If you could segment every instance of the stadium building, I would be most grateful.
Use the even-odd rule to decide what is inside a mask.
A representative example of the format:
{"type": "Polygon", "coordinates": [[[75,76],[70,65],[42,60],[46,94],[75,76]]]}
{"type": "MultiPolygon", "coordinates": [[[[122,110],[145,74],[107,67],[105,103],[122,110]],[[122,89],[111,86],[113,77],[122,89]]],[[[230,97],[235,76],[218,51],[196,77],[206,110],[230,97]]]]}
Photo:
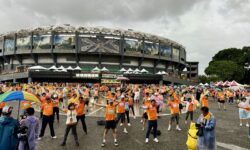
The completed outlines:
{"type": "Polygon", "coordinates": [[[189,84],[197,82],[198,72],[198,62],[187,62],[186,57],[186,52],[185,47],[178,43],[169,39],[158,36],[131,30],[114,29],[99,27],[73,27],[69,25],[58,26],[40,27],[33,29],[21,30],[0,35],[0,81],[29,82],[33,81],[82,82],[92,82],[114,83],[118,75],[122,75],[130,79],[130,82],[141,83],[154,83],[163,82],[189,84]]]}

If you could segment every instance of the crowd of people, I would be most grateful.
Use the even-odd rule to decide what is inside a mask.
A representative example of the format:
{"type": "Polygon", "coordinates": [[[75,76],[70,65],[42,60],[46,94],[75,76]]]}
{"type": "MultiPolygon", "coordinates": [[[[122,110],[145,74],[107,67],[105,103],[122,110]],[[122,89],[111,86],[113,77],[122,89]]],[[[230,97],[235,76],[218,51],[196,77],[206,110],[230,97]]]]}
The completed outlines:
{"type": "MultiPolygon", "coordinates": [[[[10,91],[25,91],[36,95],[42,103],[38,105],[28,101],[21,101],[21,115],[18,120],[11,117],[13,107],[4,102],[0,103],[0,133],[0,147],[5,147],[5,149],[14,149],[18,144],[19,149],[24,149],[28,146],[31,149],[36,149],[36,140],[43,140],[46,127],[49,124],[51,139],[57,138],[54,129],[55,122],[60,123],[60,111],[66,115],[66,127],[64,137],[60,146],[65,146],[67,141],[68,133],[72,130],[76,146],[80,145],[78,139],[77,130],[78,122],[81,121],[83,132],[88,135],[87,124],[86,126],[85,115],[88,111],[88,107],[105,107],[105,112],[104,116],[105,120],[105,127],[101,147],[106,146],[108,130],[112,130],[114,145],[118,146],[117,126],[123,126],[123,133],[128,134],[128,129],[131,125],[130,114],[135,119],[139,117],[142,124],[142,130],[146,129],[145,138],[145,144],[149,143],[151,130],[153,134],[153,141],[159,143],[158,134],[158,122],[160,118],[160,113],[164,110],[169,109],[171,114],[167,130],[172,130],[173,123],[176,124],[175,128],[177,132],[181,131],[180,125],[180,115],[186,112],[185,124],[191,123],[192,127],[195,131],[198,139],[191,146],[189,141],[186,142],[189,149],[207,149],[211,150],[216,149],[215,136],[216,120],[209,108],[209,102],[213,100],[218,102],[218,109],[222,111],[227,111],[227,105],[237,104],[239,111],[240,127],[244,122],[249,129],[248,137],[250,138],[250,129],[249,125],[250,115],[250,98],[247,90],[231,90],[227,88],[202,87],[162,85],[153,84],[149,85],[128,84],[116,85],[84,84],[76,83],[40,83],[18,84],[4,84],[0,84],[0,94],[10,91]],[[21,127],[25,127],[28,132],[27,139],[22,139],[19,131],[21,127]],[[194,119],[194,112],[200,109],[202,113],[197,119],[194,119]],[[139,107],[141,114],[135,114],[135,105],[139,107]],[[35,116],[35,110],[40,112],[40,118],[35,116]],[[12,141],[5,139],[6,136],[11,137],[12,141]]],[[[194,137],[189,136],[188,140],[194,140],[194,137]]]]}

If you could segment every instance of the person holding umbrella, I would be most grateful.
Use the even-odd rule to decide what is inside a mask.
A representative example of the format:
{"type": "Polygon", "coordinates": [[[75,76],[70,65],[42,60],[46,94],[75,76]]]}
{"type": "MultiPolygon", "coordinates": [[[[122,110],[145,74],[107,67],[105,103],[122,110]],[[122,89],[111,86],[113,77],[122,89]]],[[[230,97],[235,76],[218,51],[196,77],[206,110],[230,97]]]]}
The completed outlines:
{"type": "Polygon", "coordinates": [[[46,99],[46,103],[43,104],[42,109],[43,107],[43,112],[42,125],[40,133],[38,140],[41,140],[44,135],[44,134],[47,124],[49,124],[50,130],[51,135],[52,139],[56,139],[57,137],[55,135],[53,124],[54,117],[53,116],[53,104],[50,97],[47,97],[46,99]]]}

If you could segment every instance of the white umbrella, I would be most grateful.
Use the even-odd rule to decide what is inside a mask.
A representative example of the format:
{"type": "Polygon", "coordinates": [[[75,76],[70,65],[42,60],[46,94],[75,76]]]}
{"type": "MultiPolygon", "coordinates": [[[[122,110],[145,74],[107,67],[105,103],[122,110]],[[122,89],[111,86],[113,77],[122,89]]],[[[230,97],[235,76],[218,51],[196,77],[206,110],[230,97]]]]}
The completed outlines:
{"type": "Polygon", "coordinates": [[[65,69],[69,70],[75,70],[70,66],[65,69]]]}
{"type": "Polygon", "coordinates": [[[100,69],[98,67],[94,67],[96,68],[92,69],[93,72],[100,72],[100,69]]]}
{"type": "Polygon", "coordinates": [[[148,71],[147,70],[143,68],[141,71],[141,73],[148,73],[148,71]]]}
{"type": "Polygon", "coordinates": [[[131,72],[127,71],[125,72],[123,73],[125,74],[131,74],[131,72]]]}
{"type": "Polygon", "coordinates": [[[101,71],[106,72],[110,71],[105,67],[104,66],[101,70],[101,71]]]}
{"type": "Polygon", "coordinates": [[[118,71],[122,72],[124,72],[128,71],[124,68],[123,68],[118,71]]]}
{"type": "Polygon", "coordinates": [[[141,71],[137,68],[133,71],[135,72],[139,72],[141,71]]]}
{"type": "Polygon", "coordinates": [[[62,72],[67,72],[67,70],[65,68],[60,71],[62,72]]]}
{"type": "Polygon", "coordinates": [[[63,70],[66,69],[62,66],[61,66],[57,69],[59,70],[63,70]]]}
{"type": "Polygon", "coordinates": [[[40,66],[33,66],[28,68],[30,70],[46,70],[47,68],[40,66]]]}
{"type": "Polygon", "coordinates": [[[75,69],[74,67],[74,70],[81,70],[81,69],[78,65],[75,69]]]}
{"type": "Polygon", "coordinates": [[[203,84],[206,86],[209,86],[209,84],[207,83],[203,84]]]}
{"type": "Polygon", "coordinates": [[[57,70],[57,67],[54,65],[49,68],[47,69],[50,70],[57,70]]]}

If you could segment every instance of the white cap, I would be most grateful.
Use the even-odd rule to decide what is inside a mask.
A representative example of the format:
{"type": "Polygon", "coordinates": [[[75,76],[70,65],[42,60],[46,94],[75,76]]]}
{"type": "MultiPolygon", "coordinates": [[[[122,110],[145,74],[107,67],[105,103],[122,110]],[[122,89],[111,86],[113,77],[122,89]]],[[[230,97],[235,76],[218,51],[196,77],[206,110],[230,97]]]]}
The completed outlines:
{"type": "Polygon", "coordinates": [[[14,108],[10,106],[6,106],[2,109],[2,113],[5,114],[11,113],[13,109],[14,108]]]}

